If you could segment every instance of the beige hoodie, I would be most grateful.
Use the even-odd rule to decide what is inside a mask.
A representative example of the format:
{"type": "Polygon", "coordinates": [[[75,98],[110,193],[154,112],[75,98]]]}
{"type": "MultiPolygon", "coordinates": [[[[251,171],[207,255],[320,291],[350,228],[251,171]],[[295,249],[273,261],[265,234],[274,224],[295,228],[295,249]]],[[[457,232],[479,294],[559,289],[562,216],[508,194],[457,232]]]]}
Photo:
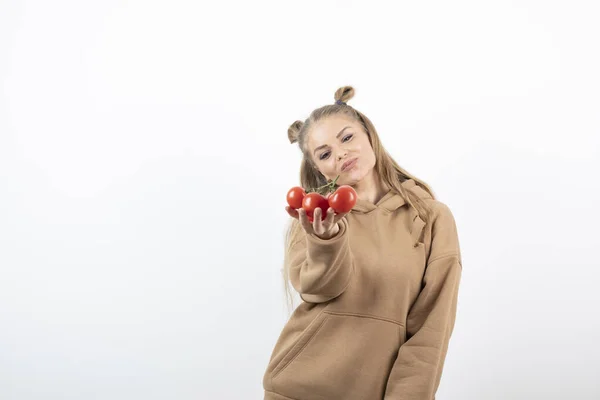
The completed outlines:
{"type": "Polygon", "coordinates": [[[433,211],[431,224],[425,225],[414,209],[397,193],[390,191],[376,205],[360,198],[352,211],[339,221],[341,231],[332,239],[322,239],[301,229],[298,236],[292,240],[289,259],[290,279],[303,301],[296,309],[285,326],[276,344],[263,379],[266,400],[434,400],[439,384],[456,313],[458,291],[462,268],[457,230],[452,213],[446,205],[432,198],[411,179],[401,184],[426,201],[433,211]]]}

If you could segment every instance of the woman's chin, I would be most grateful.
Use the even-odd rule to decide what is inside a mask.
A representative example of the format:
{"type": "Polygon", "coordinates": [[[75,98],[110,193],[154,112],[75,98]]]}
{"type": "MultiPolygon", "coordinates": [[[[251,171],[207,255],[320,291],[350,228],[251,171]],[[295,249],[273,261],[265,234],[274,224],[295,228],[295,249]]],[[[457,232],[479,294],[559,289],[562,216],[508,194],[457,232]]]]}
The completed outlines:
{"type": "Polygon", "coordinates": [[[341,182],[338,181],[338,185],[346,185],[354,187],[354,186],[360,182],[360,177],[345,177],[345,179],[341,180],[341,182]]]}
{"type": "Polygon", "coordinates": [[[353,168],[353,169],[345,173],[343,171],[340,177],[336,183],[339,186],[343,185],[354,186],[362,180],[362,177],[359,169],[357,168],[353,168]]]}

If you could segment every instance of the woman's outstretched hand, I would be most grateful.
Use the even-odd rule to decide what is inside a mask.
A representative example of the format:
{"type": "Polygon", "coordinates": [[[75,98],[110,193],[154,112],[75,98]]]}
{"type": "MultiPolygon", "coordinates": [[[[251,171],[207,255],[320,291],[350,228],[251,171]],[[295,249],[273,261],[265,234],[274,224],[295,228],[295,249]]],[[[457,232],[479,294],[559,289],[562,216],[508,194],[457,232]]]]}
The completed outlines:
{"type": "Polygon", "coordinates": [[[296,210],[286,205],[286,210],[291,217],[298,219],[302,227],[308,235],[313,233],[318,237],[324,239],[330,239],[338,233],[340,228],[337,222],[348,213],[339,213],[337,215],[331,207],[328,208],[325,220],[322,220],[322,210],[318,207],[314,209],[313,220],[312,224],[309,220],[305,210],[301,208],[296,210]]]}

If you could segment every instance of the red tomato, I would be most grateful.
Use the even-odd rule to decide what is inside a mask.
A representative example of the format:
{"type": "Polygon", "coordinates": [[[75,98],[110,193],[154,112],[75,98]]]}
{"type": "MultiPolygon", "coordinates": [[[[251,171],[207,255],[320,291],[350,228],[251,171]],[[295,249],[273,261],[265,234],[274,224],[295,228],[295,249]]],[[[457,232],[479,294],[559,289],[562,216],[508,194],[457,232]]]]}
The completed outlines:
{"type": "Polygon", "coordinates": [[[322,195],[316,192],[311,192],[306,195],[303,200],[302,204],[302,208],[305,210],[310,222],[313,222],[314,209],[321,208],[322,212],[321,220],[325,220],[329,206],[328,200],[322,195]]]}
{"type": "Polygon", "coordinates": [[[290,207],[294,209],[298,209],[302,207],[302,202],[306,194],[305,190],[301,187],[297,186],[290,189],[287,194],[287,202],[290,207]]]}
{"type": "Polygon", "coordinates": [[[357,201],[357,193],[351,186],[347,185],[342,185],[328,198],[328,202],[330,206],[334,209],[336,213],[346,213],[350,211],[355,205],[357,201]]]}

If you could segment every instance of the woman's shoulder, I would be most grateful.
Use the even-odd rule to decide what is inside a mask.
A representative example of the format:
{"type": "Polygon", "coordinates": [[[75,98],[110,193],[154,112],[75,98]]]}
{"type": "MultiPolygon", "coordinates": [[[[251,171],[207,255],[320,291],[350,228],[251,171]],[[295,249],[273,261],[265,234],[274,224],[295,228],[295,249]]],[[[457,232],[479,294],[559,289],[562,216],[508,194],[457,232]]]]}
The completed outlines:
{"type": "Polygon", "coordinates": [[[431,208],[431,210],[437,214],[446,213],[450,213],[451,215],[451,210],[449,205],[445,202],[439,199],[427,198],[428,199],[424,199],[425,203],[431,208]]]}
{"type": "Polygon", "coordinates": [[[429,209],[430,213],[429,218],[431,222],[430,227],[447,227],[452,229],[456,229],[456,222],[454,214],[449,205],[445,202],[441,200],[432,198],[424,200],[429,209]]]}

